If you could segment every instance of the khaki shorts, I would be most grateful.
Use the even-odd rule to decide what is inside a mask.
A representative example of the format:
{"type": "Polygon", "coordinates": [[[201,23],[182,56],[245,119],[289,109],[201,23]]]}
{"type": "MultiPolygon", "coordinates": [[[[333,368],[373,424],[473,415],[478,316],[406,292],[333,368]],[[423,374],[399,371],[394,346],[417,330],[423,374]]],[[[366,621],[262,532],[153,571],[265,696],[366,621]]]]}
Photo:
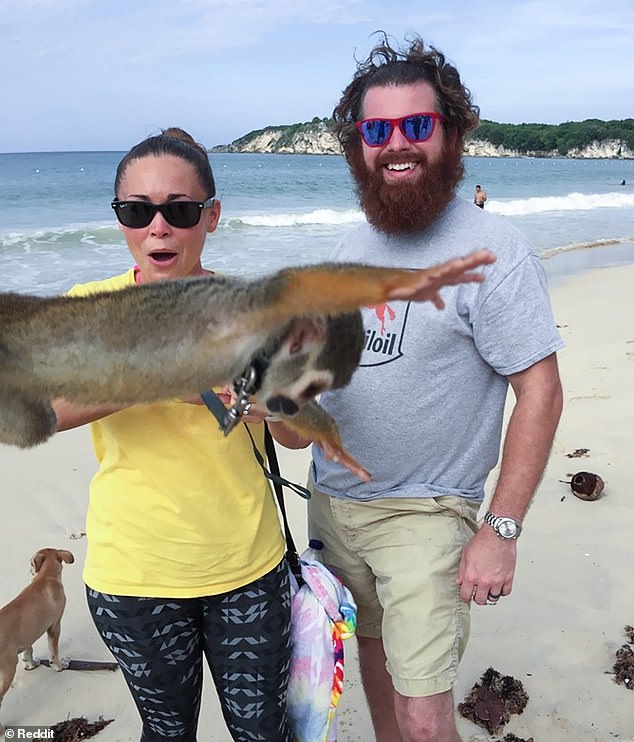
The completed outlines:
{"type": "Polygon", "coordinates": [[[460,599],[456,579],[463,547],[477,529],[476,522],[479,504],[453,496],[430,498],[387,498],[361,502],[331,497],[319,492],[309,483],[313,492],[309,505],[309,537],[322,540],[324,562],[339,576],[355,597],[358,609],[357,635],[365,637],[382,638],[387,658],[387,668],[396,690],[404,696],[417,697],[432,695],[450,690],[457,680],[457,668],[468,638],[470,621],[469,606],[460,599]]]}

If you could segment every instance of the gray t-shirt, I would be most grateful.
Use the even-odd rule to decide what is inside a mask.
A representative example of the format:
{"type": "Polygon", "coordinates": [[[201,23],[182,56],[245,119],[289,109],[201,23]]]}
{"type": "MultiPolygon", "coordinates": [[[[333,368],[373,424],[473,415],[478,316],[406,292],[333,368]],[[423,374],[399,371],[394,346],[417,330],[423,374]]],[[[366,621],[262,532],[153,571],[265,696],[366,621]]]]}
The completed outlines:
{"type": "Polygon", "coordinates": [[[451,494],[479,501],[484,497],[484,482],[498,458],[509,375],[522,371],[561,348],[563,344],[553,318],[542,264],[521,233],[506,222],[459,198],[455,198],[436,222],[424,232],[409,236],[386,236],[365,223],[342,241],[332,258],[336,261],[416,268],[427,267],[480,248],[490,248],[498,258],[493,265],[484,267],[485,282],[441,289],[446,308],[440,312],[430,303],[393,302],[362,310],[367,339],[360,365],[347,388],[324,393],[319,403],[336,419],[346,449],[369,469],[373,479],[365,484],[341,465],[325,460],[320,448],[313,446],[313,475],[318,489],[332,496],[362,500],[384,497],[426,497],[451,494]]]}

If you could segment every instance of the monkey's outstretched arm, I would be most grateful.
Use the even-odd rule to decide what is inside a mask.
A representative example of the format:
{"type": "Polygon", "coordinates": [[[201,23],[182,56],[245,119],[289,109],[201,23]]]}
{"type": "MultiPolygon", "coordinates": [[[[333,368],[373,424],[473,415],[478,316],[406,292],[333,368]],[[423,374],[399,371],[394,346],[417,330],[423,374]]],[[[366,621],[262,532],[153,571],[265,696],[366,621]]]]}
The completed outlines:
{"type": "Polygon", "coordinates": [[[287,280],[280,293],[279,308],[290,316],[305,314],[336,314],[353,311],[362,306],[379,304],[389,300],[430,301],[439,309],[444,308],[444,303],[438,291],[444,286],[484,281],[483,274],[473,272],[476,268],[493,263],[496,257],[489,251],[482,248],[463,257],[453,259],[427,269],[413,270],[350,264],[328,264],[280,271],[287,280]]]}
{"type": "Polygon", "coordinates": [[[314,442],[322,448],[328,460],[333,460],[347,468],[354,474],[364,481],[368,481],[372,478],[370,472],[345,450],[336,423],[326,411],[314,401],[305,406],[293,417],[283,418],[284,425],[300,435],[305,439],[314,442]]]}

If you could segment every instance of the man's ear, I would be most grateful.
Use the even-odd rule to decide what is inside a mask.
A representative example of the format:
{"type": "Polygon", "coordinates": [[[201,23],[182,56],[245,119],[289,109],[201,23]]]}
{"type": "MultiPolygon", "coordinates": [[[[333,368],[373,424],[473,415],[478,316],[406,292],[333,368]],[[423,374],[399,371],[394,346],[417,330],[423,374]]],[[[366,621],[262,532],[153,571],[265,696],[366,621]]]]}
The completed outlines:
{"type": "Polygon", "coordinates": [[[289,354],[292,355],[303,352],[308,352],[312,346],[323,343],[327,333],[327,324],[325,318],[319,317],[317,318],[297,318],[293,320],[291,327],[285,342],[287,346],[289,354]]]}
{"type": "Polygon", "coordinates": [[[458,148],[458,133],[456,127],[452,127],[445,131],[445,136],[446,146],[447,150],[454,151],[458,148]]]}

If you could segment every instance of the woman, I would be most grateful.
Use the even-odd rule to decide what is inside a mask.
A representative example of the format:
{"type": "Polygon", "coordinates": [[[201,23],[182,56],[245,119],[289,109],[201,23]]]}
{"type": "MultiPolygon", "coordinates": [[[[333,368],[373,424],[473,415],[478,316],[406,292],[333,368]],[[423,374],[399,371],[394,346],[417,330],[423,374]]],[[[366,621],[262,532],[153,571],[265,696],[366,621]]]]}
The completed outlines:
{"type": "MultiPolygon", "coordinates": [[[[289,579],[275,502],[243,425],[224,438],[212,413],[196,398],[127,407],[80,407],[59,399],[55,403],[59,431],[90,423],[99,468],[91,483],[87,523],[88,546],[84,574],[89,608],[99,633],[119,663],[143,721],[142,740],[195,740],[201,697],[203,652],[209,665],[232,739],[283,742],[292,740],[286,717],[286,694],[290,648],[289,579]]],[[[206,236],[216,229],[221,211],[207,152],[181,129],[169,129],[138,144],[120,162],[116,175],[114,209],[135,265],[123,275],[74,287],[70,294],[79,295],[154,281],[206,274],[200,260],[206,236]]],[[[262,424],[252,429],[258,446],[262,447],[262,424]]],[[[261,422],[263,416],[252,410],[246,422],[261,422]]]]}

